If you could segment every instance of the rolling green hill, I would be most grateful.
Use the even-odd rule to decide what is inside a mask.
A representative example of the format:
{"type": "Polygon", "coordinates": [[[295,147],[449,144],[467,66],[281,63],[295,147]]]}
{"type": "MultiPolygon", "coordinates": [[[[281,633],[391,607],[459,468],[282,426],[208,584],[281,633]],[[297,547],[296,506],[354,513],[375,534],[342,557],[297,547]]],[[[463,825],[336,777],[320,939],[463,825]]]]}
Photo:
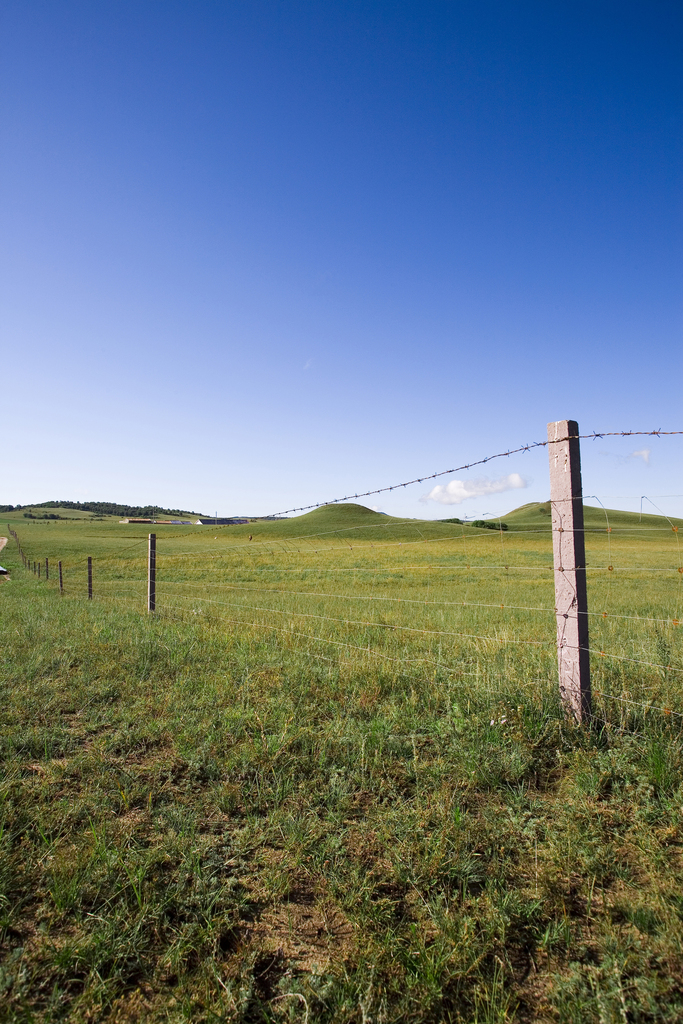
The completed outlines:
{"type": "MultiPolygon", "coordinates": [[[[204,531],[246,541],[251,534],[254,540],[301,539],[323,536],[341,535],[347,540],[374,542],[384,540],[407,541],[419,539],[434,540],[481,531],[470,523],[461,523],[458,519],[432,520],[394,517],[355,503],[328,504],[301,515],[279,520],[256,520],[241,526],[170,527],[160,525],[164,536],[190,533],[199,535],[204,531]]],[[[609,524],[613,533],[635,530],[657,532],[683,526],[683,520],[648,514],[644,514],[584,505],[584,521],[587,532],[604,532],[609,524]]],[[[131,536],[146,535],[149,527],[133,524],[119,525],[119,512],[114,515],[94,511],[83,504],[80,509],[75,508],[76,503],[50,505],[44,503],[18,508],[2,514],[15,523],[26,522],[26,511],[38,517],[54,512],[61,519],[78,519],[91,520],[94,515],[106,517],[118,533],[122,531],[131,536]]],[[[505,515],[502,520],[512,532],[551,532],[550,506],[548,502],[526,504],[505,515]]],[[[135,514],[145,511],[151,515],[150,510],[137,509],[135,514]]],[[[110,506],[123,509],[129,506],[110,506]]]]}
{"type": "Polygon", "coordinates": [[[351,503],[329,504],[289,519],[254,522],[242,527],[226,527],[232,534],[258,537],[287,538],[314,536],[341,532],[348,536],[370,541],[392,538],[414,539],[420,536],[447,536],[453,533],[453,525],[414,519],[397,518],[374,511],[362,505],[351,503]]]}
{"type": "MultiPolygon", "coordinates": [[[[428,520],[393,517],[354,503],[329,504],[301,515],[287,519],[271,521],[256,521],[241,527],[219,527],[236,537],[252,535],[256,539],[289,539],[341,533],[348,539],[372,541],[384,539],[405,540],[446,538],[466,532],[480,532],[478,528],[468,523],[461,524],[456,520],[428,520]]],[[[584,527],[591,532],[604,532],[608,524],[613,532],[650,529],[654,531],[670,530],[672,526],[683,526],[683,520],[654,515],[628,512],[584,505],[584,527]]],[[[550,502],[525,504],[503,517],[509,531],[522,532],[551,531],[550,502]]]]}
{"type": "MultiPolygon", "coordinates": [[[[674,526],[683,527],[683,520],[657,515],[637,513],[592,506],[584,503],[584,526],[587,531],[603,531],[610,525],[612,532],[650,529],[659,531],[663,529],[669,530],[674,526]]],[[[505,516],[504,520],[508,525],[510,530],[519,531],[533,531],[544,530],[551,531],[550,501],[541,503],[531,503],[523,505],[505,516]]]]}

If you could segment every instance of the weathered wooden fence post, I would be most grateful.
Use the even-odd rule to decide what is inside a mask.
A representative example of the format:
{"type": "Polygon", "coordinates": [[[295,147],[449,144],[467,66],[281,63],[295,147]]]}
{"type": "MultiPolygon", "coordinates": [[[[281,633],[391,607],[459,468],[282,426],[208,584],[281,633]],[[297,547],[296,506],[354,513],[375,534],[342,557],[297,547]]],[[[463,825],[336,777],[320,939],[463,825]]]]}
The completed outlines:
{"type": "Polygon", "coordinates": [[[149,536],[148,559],[148,612],[155,612],[156,596],[156,534],[150,532],[149,536]]]}
{"type": "Polygon", "coordinates": [[[88,599],[91,600],[93,595],[92,580],[92,557],[88,556],[87,562],[88,584],[88,599]]]}
{"type": "Polygon", "coordinates": [[[580,454],[578,423],[566,420],[548,423],[548,435],[556,616],[560,695],[565,707],[578,722],[589,719],[591,714],[591,699],[586,570],[580,454]]]}
{"type": "Polygon", "coordinates": [[[63,581],[62,568],[62,564],[61,559],[58,563],[59,582],[59,586],[60,594],[63,594],[63,581]]]}
{"type": "Polygon", "coordinates": [[[47,556],[45,559],[45,579],[49,581],[49,560],[47,556]]]}

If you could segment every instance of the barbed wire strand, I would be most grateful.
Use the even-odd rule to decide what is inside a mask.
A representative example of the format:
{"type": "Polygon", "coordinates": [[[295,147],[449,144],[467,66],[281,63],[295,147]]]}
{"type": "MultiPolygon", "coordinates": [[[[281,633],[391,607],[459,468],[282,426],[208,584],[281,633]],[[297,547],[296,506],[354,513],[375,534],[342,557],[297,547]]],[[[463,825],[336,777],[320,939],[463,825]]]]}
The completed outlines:
{"type": "MultiPolygon", "coordinates": [[[[553,565],[471,564],[453,564],[449,565],[428,563],[405,565],[400,563],[391,565],[379,565],[372,563],[367,565],[345,566],[301,566],[289,567],[283,566],[223,567],[223,571],[275,573],[327,572],[332,573],[363,573],[441,570],[448,571],[514,571],[547,573],[553,571],[553,565]]],[[[588,572],[595,571],[624,572],[683,572],[683,567],[675,565],[663,566],[629,566],[589,565],[585,567],[588,572]]],[[[181,567],[184,572],[206,572],[206,567],[188,568],[181,567]]],[[[168,559],[164,561],[168,567],[168,559]]]]}
{"type": "Polygon", "coordinates": [[[362,497],[366,497],[403,488],[454,473],[463,471],[489,462],[499,458],[506,457],[574,439],[595,439],[611,436],[659,436],[683,435],[683,430],[671,431],[660,430],[650,431],[629,431],[595,432],[588,434],[570,435],[560,438],[535,442],[520,446],[515,449],[505,451],[446,470],[437,472],[397,484],[363,492],[359,492],[331,500],[289,509],[271,514],[271,516],[283,516],[295,512],[301,512],[328,505],[348,501],[362,497]]]}
{"type": "MultiPolygon", "coordinates": [[[[405,664],[428,663],[448,672],[464,674],[461,669],[454,669],[439,662],[423,657],[412,659],[396,658],[369,647],[350,644],[345,641],[340,641],[305,633],[268,623],[262,623],[229,618],[224,616],[221,621],[250,628],[267,629],[298,637],[353,650],[391,662],[405,664]]],[[[595,690],[594,695],[640,707],[648,711],[658,711],[665,714],[683,718],[683,714],[668,708],[640,702],[595,690]]],[[[448,633],[466,638],[501,643],[532,643],[537,646],[553,646],[552,640],[545,643],[541,641],[521,641],[480,635],[448,633]]],[[[655,668],[665,671],[682,672],[671,667],[592,650],[591,654],[655,668]]],[[[334,619],[351,625],[388,626],[382,623],[368,623],[334,619]]],[[[437,634],[443,631],[416,630],[410,627],[402,627],[413,632],[437,634]]],[[[251,606],[243,606],[251,610],[272,611],[272,609],[262,609],[251,606]]],[[[329,619],[327,616],[304,616],[329,619]]],[[[229,604],[228,603],[209,601],[209,603],[229,604]]]]}
{"type": "Polygon", "coordinates": [[[672,715],[683,719],[683,713],[678,712],[666,707],[661,707],[653,705],[647,705],[640,702],[595,690],[592,690],[594,695],[632,705],[641,707],[648,711],[658,711],[668,715],[672,715]]]}
{"type": "MultiPolygon", "coordinates": [[[[305,633],[268,623],[262,623],[231,618],[223,616],[219,621],[251,628],[266,629],[335,646],[358,651],[362,654],[399,664],[429,664],[440,670],[453,674],[466,675],[474,674],[461,668],[452,668],[438,661],[424,657],[410,659],[393,657],[368,646],[362,646],[305,633]]],[[[494,690],[488,690],[484,688],[483,692],[498,693],[494,690]]]]}
{"type": "MultiPolygon", "coordinates": [[[[214,554],[207,551],[204,545],[200,548],[172,553],[174,557],[196,557],[199,552],[207,558],[223,558],[241,549],[255,556],[266,547],[269,553],[275,554],[269,547],[275,543],[274,539],[255,539],[250,542],[232,543],[228,549],[222,548],[214,554]]],[[[366,530],[389,530],[408,525],[415,527],[413,523],[400,523],[386,524],[377,523],[345,527],[341,529],[291,538],[293,542],[301,543],[326,537],[366,530]]],[[[462,535],[423,537],[414,540],[388,541],[374,541],[384,548],[395,546],[412,546],[424,544],[436,544],[454,541],[465,541],[464,530],[462,535]]],[[[665,527],[623,527],[617,526],[612,529],[620,535],[646,533],[669,533],[665,527]]],[[[549,541],[553,532],[550,525],[546,527],[511,529],[504,531],[509,535],[532,535],[547,534],[549,541]]],[[[499,530],[483,528],[472,528],[477,531],[469,534],[469,539],[493,541],[499,530]]],[[[603,532],[603,528],[591,527],[584,527],[582,531],[574,530],[570,532],[599,535],[603,532]]],[[[353,548],[348,542],[338,547],[323,546],[319,549],[325,552],[343,550],[353,548]]],[[[360,550],[366,550],[362,544],[368,545],[372,550],[374,543],[361,539],[358,543],[360,550]]],[[[284,548],[285,552],[293,555],[301,551],[284,548]]],[[[197,537],[198,542],[203,542],[207,538],[197,537]]],[[[425,520],[427,524],[440,522],[425,520]]],[[[470,522],[461,525],[472,527],[470,522]]]]}
{"type": "MultiPolygon", "coordinates": [[[[554,645],[554,640],[542,641],[534,641],[495,637],[451,631],[427,630],[417,628],[371,621],[359,621],[308,613],[246,605],[242,603],[219,601],[209,598],[198,598],[200,602],[228,607],[238,607],[253,611],[293,615],[297,617],[314,618],[329,621],[341,622],[350,625],[406,631],[432,635],[444,635],[500,643],[507,643],[536,646],[545,646],[554,645]]],[[[596,657],[607,658],[680,674],[683,674],[683,669],[678,669],[670,665],[666,666],[660,664],[613,654],[590,648],[589,653],[596,657]]],[[[180,596],[179,600],[192,601],[191,597],[184,598],[180,596]]],[[[230,620],[240,622],[244,620],[230,620]]]]}
{"type": "MultiPolygon", "coordinates": [[[[679,669],[669,665],[664,665],[657,663],[653,663],[643,660],[630,658],[591,648],[588,648],[589,653],[595,657],[606,658],[661,670],[673,672],[677,674],[683,674],[683,669],[679,669]]],[[[579,650],[575,646],[569,645],[565,645],[566,649],[579,650]]]]}
{"type": "MultiPolygon", "coordinates": [[[[480,608],[490,610],[498,610],[528,612],[554,616],[557,612],[553,606],[524,606],[502,602],[475,602],[464,600],[431,600],[420,598],[408,598],[377,594],[370,595],[275,589],[266,587],[256,587],[207,581],[196,583],[186,581],[162,579],[157,575],[157,587],[188,587],[193,589],[230,590],[236,593],[252,593],[282,597],[299,597],[351,602],[358,601],[372,601],[432,608],[446,608],[453,611],[463,608],[480,608]]],[[[577,614],[602,619],[614,619],[671,626],[683,625],[683,622],[674,616],[662,617],[647,615],[600,611],[581,611],[577,614]]],[[[140,593],[145,593],[146,581],[138,579],[120,580],[98,578],[98,585],[113,585],[127,583],[138,588],[140,593]]],[[[132,590],[120,590],[124,592],[139,593],[132,590]]]]}
{"type": "MultiPolygon", "coordinates": [[[[461,601],[434,601],[418,598],[405,598],[381,595],[354,595],[327,593],[312,591],[277,590],[269,588],[239,586],[234,584],[192,583],[183,581],[161,580],[157,576],[157,583],[166,586],[183,586],[197,588],[204,586],[232,590],[237,592],[271,594],[281,596],[294,596],[349,601],[377,601],[419,606],[457,608],[464,607],[511,610],[556,615],[555,607],[523,606],[509,604],[505,602],[499,603],[461,601]]],[[[589,611],[578,613],[601,618],[614,618],[671,625],[679,625],[681,621],[672,616],[664,618],[660,617],[589,611]]]]}
{"type": "MultiPolygon", "coordinates": [[[[652,506],[656,508],[658,512],[666,518],[675,534],[676,539],[678,562],[681,563],[680,543],[678,532],[678,527],[674,525],[670,518],[663,513],[658,507],[647,495],[643,495],[643,498],[649,502],[652,506]]],[[[679,584],[677,602],[677,618],[679,614],[681,603],[681,595],[683,588],[683,573],[679,580],[679,584]]]]}
{"type": "MultiPolygon", "coordinates": [[[[306,618],[313,618],[321,620],[341,623],[351,626],[359,626],[411,632],[415,633],[489,641],[499,643],[510,643],[533,646],[543,646],[554,645],[554,639],[543,641],[493,637],[452,631],[430,630],[390,623],[383,623],[374,621],[351,620],[344,618],[319,614],[293,611],[286,609],[267,608],[236,602],[220,601],[209,598],[202,598],[194,599],[190,597],[184,598],[180,596],[179,600],[196,601],[227,607],[237,607],[255,611],[306,618]]],[[[180,595],[174,595],[177,599],[180,595]]]]}

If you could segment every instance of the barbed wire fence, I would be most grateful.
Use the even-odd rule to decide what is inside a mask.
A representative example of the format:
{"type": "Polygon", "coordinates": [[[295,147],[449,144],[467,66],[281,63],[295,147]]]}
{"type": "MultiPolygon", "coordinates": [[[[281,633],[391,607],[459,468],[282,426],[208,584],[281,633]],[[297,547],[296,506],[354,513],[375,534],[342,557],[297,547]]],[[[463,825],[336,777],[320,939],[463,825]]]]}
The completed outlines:
{"type": "MultiPolygon", "coordinates": [[[[680,648],[683,566],[677,525],[659,510],[662,526],[613,527],[600,497],[593,495],[604,511],[605,526],[554,526],[558,503],[551,498],[548,528],[483,530],[461,523],[435,533],[429,522],[400,521],[336,528],[235,540],[207,552],[205,541],[183,545],[184,535],[169,538],[153,567],[155,576],[151,611],[193,620],[209,616],[228,627],[276,637],[302,646],[311,658],[336,663],[342,658],[429,670],[437,674],[467,676],[475,658],[494,658],[496,651],[515,651],[515,658],[546,658],[560,650],[560,687],[562,692],[562,656],[568,653],[558,623],[557,575],[569,567],[553,561],[550,542],[556,531],[587,541],[591,552],[583,567],[590,582],[591,607],[574,607],[576,624],[585,620],[589,642],[575,652],[591,662],[593,693],[603,707],[616,706],[622,727],[630,710],[683,720],[683,702],[674,700],[683,672],[680,648]],[[642,580],[656,580],[656,585],[645,593],[642,580]]],[[[150,608],[150,554],[147,539],[121,540],[114,551],[93,560],[92,556],[60,558],[58,577],[49,558],[33,561],[10,526],[24,566],[70,596],[83,596],[88,564],[91,568],[89,597],[132,609],[150,608]]],[[[535,448],[568,445],[605,436],[670,436],[683,431],[625,431],[582,435],[570,428],[558,436],[403,483],[273,514],[275,518],[406,487],[535,448]]],[[[565,706],[580,720],[605,722],[591,702],[590,681],[587,701],[579,683],[579,703],[563,695],[565,706]]]]}

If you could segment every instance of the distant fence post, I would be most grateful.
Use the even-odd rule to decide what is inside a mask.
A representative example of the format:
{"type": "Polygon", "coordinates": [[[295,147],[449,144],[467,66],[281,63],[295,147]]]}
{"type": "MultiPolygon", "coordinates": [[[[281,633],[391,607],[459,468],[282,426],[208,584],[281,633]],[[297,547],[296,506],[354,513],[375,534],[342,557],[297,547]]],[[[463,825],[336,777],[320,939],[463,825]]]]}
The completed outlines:
{"type": "Polygon", "coordinates": [[[62,564],[61,559],[58,563],[59,582],[59,586],[60,594],[63,594],[63,581],[62,568],[62,564]]]}
{"type": "Polygon", "coordinates": [[[88,585],[88,599],[91,600],[93,595],[92,580],[92,557],[88,555],[87,563],[88,585]]]}
{"type": "Polygon", "coordinates": [[[591,716],[591,701],[586,568],[578,422],[565,420],[548,423],[548,438],[556,616],[560,696],[566,709],[579,723],[591,716]]]}
{"type": "Polygon", "coordinates": [[[41,564],[39,561],[37,564],[37,575],[40,580],[41,572],[41,564]]]}
{"type": "Polygon", "coordinates": [[[47,556],[45,559],[45,579],[49,581],[49,560],[47,556]]]}
{"type": "Polygon", "coordinates": [[[156,533],[149,533],[148,561],[148,612],[154,612],[156,601],[156,533]]]}

